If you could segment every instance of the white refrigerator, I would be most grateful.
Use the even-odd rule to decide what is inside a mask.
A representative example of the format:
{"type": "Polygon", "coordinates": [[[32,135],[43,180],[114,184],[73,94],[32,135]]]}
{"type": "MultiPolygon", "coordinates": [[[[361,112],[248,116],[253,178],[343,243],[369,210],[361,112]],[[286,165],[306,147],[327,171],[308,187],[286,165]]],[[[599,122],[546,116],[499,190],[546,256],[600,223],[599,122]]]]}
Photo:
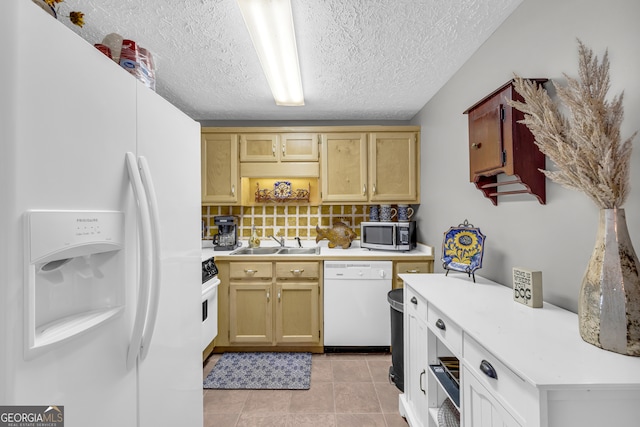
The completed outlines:
{"type": "Polygon", "coordinates": [[[0,18],[0,278],[0,407],[43,406],[64,407],[64,427],[202,426],[201,277],[200,236],[200,125],[144,86],[83,39],[28,0],[4,0],[0,18]]]}

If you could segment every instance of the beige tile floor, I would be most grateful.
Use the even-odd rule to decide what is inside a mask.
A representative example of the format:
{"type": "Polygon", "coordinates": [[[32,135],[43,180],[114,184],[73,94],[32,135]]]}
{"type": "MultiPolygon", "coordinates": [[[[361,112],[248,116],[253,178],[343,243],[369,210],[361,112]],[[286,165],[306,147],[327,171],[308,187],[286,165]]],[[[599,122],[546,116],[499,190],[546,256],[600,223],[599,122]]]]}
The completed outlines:
{"type": "MultiPolygon", "coordinates": [[[[276,426],[301,427],[406,427],[407,423],[398,413],[398,400],[399,390],[388,381],[388,371],[392,357],[388,354],[313,354],[312,360],[311,386],[309,390],[204,390],[204,427],[276,426]]],[[[203,369],[203,378],[208,374],[221,355],[212,355],[206,362],[203,369]]]]}

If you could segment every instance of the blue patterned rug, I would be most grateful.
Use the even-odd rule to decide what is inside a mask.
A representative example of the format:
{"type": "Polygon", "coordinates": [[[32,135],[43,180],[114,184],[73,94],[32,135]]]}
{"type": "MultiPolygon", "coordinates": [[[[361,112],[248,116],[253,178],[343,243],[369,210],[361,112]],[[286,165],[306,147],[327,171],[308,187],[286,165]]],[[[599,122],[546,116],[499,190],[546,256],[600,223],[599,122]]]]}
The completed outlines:
{"type": "Polygon", "coordinates": [[[312,358],[310,353],[284,352],[241,352],[239,353],[226,353],[217,361],[212,370],[207,376],[203,383],[203,389],[310,389],[311,364],[312,358]]]}

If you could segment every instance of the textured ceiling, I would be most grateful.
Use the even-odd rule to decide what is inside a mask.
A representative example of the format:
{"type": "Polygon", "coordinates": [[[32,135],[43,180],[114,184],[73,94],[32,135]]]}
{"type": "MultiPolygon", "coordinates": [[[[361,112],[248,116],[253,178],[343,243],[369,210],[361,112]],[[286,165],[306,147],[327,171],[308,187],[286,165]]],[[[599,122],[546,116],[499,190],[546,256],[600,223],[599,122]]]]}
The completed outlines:
{"type": "Polygon", "coordinates": [[[81,29],[68,25],[91,43],[99,43],[106,34],[114,32],[136,41],[155,55],[157,71],[157,92],[193,118],[200,120],[410,120],[523,0],[291,0],[306,104],[302,107],[276,106],[235,0],[66,0],[63,10],[79,10],[85,13],[85,26],[81,29]]]}

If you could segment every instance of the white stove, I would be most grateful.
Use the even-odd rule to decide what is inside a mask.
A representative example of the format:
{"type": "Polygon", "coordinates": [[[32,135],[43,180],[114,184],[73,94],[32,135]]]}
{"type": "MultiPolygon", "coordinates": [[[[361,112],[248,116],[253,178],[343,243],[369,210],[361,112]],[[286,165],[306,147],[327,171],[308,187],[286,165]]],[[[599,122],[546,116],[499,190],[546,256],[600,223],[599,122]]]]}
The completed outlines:
{"type": "Polygon", "coordinates": [[[214,252],[213,248],[203,248],[202,251],[202,350],[204,351],[217,335],[218,331],[218,302],[217,291],[220,281],[217,277],[217,268],[214,261],[214,252]]]}

